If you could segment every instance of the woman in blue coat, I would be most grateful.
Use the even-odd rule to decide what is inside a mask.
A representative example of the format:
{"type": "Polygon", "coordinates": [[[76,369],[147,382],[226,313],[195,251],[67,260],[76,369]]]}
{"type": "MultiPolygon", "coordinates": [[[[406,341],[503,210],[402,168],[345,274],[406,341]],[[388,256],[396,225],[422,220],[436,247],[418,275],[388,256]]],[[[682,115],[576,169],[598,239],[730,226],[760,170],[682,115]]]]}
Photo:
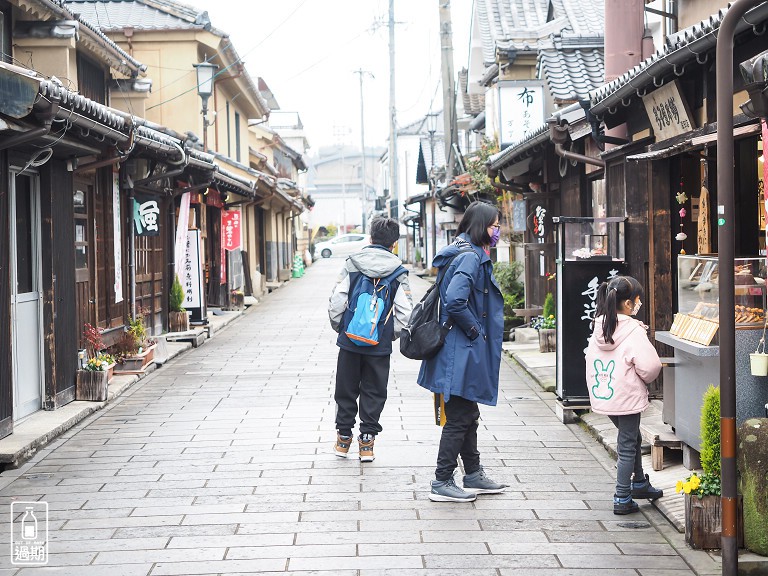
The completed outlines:
{"type": "Polygon", "coordinates": [[[499,212],[495,206],[481,202],[473,202],[464,213],[455,242],[440,251],[432,261],[443,277],[440,284],[441,322],[453,324],[444,345],[435,357],[422,362],[417,383],[436,394],[443,394],[446,422],[443,428],[437,459],[436,480],[431,482],[430,501],[474,502],[477,493],[500,493],[507,487],[488,478],[482,469],[477,443],[478,420],[480,416],[478,404],[495,405],[497,401],[503,330],[503,297],[493,274],[489,251],[499,239],[499,212]],[[464,468],[463,489],[456,484],[453,478],[460,454],[464,468]]]}

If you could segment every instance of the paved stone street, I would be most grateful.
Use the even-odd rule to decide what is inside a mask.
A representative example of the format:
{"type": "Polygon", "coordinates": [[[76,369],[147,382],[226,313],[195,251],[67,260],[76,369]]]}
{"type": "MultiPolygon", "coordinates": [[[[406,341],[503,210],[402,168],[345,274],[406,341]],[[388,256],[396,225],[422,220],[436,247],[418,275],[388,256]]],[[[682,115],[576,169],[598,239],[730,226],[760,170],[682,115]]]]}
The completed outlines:
{"type": "MultiPolygon", "coordinates": [[[[280,573],[349,576],[613,575],[663,576],[720,573],[720,567],[708,554],[687,550],[682,537],[646,502],[634,516],[618,517],[612,514],[613,463],[602,448],[578,426],[559,423],[552,409],[553,395],[544,392],[507,362],[502,362],[500,403],[496,408],[482,407],[480,441],[483,463],[492,476],[512,485],[506,494],[481,496],[472,504],[431,503],[427,498],[428,481],[432,478],[440,430],[432,423],[432,397],[415,384],[419,364],[394,354],[387,405],[373,463],[337,459],[331,452],[334,430],[333,382],[337,347],[326,317],[327,299],[342,260],[324,260],[273,293],[212,340],[174,360],[41,451],[25,467],[0,474],[0,511],[7,517],[13,500],[43,500],[49,503],[50,562],[47,568],[14,569],[5,553],[0,575],[45,574],[131,576],[280,573]]],[[[416,298],[429,284],[412,276],[416,298]]],[[[7,544],[11,527],[6,522],[0,530],[7,544]]]]}

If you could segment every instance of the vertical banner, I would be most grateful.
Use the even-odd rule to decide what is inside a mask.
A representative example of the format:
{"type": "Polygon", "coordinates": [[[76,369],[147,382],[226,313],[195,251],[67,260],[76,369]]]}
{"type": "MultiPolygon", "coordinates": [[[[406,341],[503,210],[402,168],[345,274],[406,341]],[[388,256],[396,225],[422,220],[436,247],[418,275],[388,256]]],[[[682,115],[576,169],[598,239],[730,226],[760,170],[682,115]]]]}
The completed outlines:
{"type": "Polygon", "coordinates": [[[113,255],[114,285],[115,303],[119,303],[123,301],[122,254],[121,216],[120,203],[119,176],[118,171],[114,170],[112,176],[113,227],[113,255]]]}
{"type": "Polygon", "coordinates": [[[158,201],[154,196],[134,192],[134,207],[133,220],[136,236],[159,236],[160,232],[159,227],[159,219],[160,209],[158,201]]]}
{"type": "Polygon", "coordinates": [[[241,214],[239,209],[229,210],[230,211],[222,210],[222,244],[226,251],[232,251],[240,249],[242,244],[241,229],[241,214]]]}
{"type": "Polygon", "coordinates": [[[181,195],[178,221],[177,224],[175,242],[175,255],[174,266],[175,274],[179,277],[180,281],[184,278],[184,265],[186,257],[186,252],[188,237],[187,233],[189,221],[190,204],[191,194],[187,193],[181,195]]]}
{"type": "Polygon", "coordinates": [[[188,309],[201,309],[203,289],[202,284],[202,270],[200,256],[200,230],[189,230],[186,235],[185,242],[185,257],[183,267],[183,274],[180,278],[185,294],[183,306],[188,309]]]}

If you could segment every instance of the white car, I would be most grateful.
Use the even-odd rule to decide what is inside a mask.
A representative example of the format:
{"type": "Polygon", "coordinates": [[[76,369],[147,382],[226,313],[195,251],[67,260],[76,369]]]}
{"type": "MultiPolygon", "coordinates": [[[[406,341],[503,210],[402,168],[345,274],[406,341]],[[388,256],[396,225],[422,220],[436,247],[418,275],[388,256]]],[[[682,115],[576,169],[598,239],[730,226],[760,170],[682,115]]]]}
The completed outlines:
{"type": "Polygon", "coordinates": [[[360,233],[348,233],[339,235],[329,240],[316,243],[314,251],[315,258],[321,257],[325,258],[329,258],[333,256],[348,256],[358,251],[364,247],[370,244],[368,235],[360,233]]]}

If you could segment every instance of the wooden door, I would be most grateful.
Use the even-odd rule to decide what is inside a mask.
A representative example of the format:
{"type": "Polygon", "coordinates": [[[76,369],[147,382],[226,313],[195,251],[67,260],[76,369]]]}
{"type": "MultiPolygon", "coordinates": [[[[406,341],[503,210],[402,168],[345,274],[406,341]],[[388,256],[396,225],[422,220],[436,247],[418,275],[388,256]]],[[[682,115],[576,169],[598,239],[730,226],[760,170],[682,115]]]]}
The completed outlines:
{"type": "Polygon", "coordinates": [[[85,323],[97,325],[93,277],[94,265],[94,240],[95,222],[93,218],[93,208],[95,193],[95,172],[81,175],[77,175],[74,180],[73,200],[74,212],[74,224],[75,232],[74,236],[75,264],[76,296],[76,328],[78,336],[78,348],[84,348],[83,328],[85,323]]]}

